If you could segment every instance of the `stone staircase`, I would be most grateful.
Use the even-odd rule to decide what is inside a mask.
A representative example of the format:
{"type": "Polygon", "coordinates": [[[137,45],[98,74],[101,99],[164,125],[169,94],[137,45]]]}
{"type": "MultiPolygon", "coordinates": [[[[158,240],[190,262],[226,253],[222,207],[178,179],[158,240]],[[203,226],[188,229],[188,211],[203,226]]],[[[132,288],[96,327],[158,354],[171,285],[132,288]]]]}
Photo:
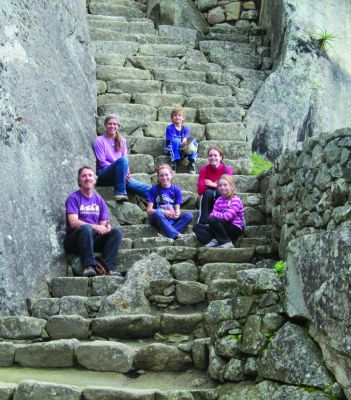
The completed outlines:
{"type": "MultiPolygon", "coordinates": [[[[146,221],[145,207],[135,196],[130,203],[115,204],[111,188],[97,188],[109,205],[112,225],[119,225],[124,235],[117,263],[119,272],[128,272],[126,279],[108,276],[91,278],[74,277],[72,271],[77,269],[77,259],[71,258],[66,277],[58,277],[48,281],[48,294],[29,304],[29,317],[0,317],[0,382],[0,398],[11,399],[14,392],[17,399],[37,398],[78,399],[150,398],[159,400],[178,398],[211,400],[217,398],[216,383],[207,375],[211,326],[206,312],[209,302],[231,298],[236,292],[236,275],[238,271],[268,266],[273,255],[270,243],[271,226],[266,224],[264,209],[265,198],[255,177],[249,175],[251,169],[250,150],[243,121],[245,114],[261,84],[268,75],[270,60],[263,33],[260,29],[241,29],[224,25],[212,27],[206,38],[194,30],[163,25],[156,29],[152,21],[144,17],[145,5],[133,0],[90,0],[87,5],[92,44],[96,60],[97,84],[97,130],[101,132],[104,116],[112,113],[121,116],[122,132],[128,142],[130,166],[133,176],[149,184],[155,182],[155,164],[169,160],[163,154],[165,128],[169,124],[171,107],[183,105],[187,113],[186,122],[200,143],[197,169],[207,163],[206,150],[216,144],[224,149],[226,156],[225,163],[232,167],[238,182],[238,191],[245,205],[248,229],[233,249],[202,249],[190,229],[182,239],[176,241],[160,236],[146,221]],[[49,378],[45,373],[48,369],[53,372],[49,378]]],[[[186,206],[197,219],[197,175],[183,174],[181,168],[172,181],[192,197],[186,206]]]]}

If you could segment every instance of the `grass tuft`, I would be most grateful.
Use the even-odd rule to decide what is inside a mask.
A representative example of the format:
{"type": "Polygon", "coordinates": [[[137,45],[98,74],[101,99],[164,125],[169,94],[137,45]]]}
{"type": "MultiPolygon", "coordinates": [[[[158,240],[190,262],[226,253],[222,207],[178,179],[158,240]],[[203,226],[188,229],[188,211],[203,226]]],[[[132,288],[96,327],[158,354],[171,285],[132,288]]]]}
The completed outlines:
{"type": "Polygon", "coordinates": [[[271,168],[273,164],[272,163],[256,153],[253,153],[251,157],[252,163],[252,175],[257,176],[261,174],[263,172],[271,168]]]}

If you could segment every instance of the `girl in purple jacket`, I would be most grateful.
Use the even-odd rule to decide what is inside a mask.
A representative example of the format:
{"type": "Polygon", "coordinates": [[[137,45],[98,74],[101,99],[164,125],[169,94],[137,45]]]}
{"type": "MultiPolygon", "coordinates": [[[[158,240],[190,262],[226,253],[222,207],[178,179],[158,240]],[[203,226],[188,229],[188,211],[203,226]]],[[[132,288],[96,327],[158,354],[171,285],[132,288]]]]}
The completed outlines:
{"type": "Polygon", "coordinates": [[[240,198],[240,197],[235,194],[236,190],[234,177],[224,173],[219,180],[217,187],[221,195],[215,202],[213,210],[210,214],[208,221],[208,224],[196,224],[193,228],[198,240],[207,247],[230,248],[234,248],[232,241],[238,238],[243,233],[245,224],[244,213],[244,207],[240,198]]]}

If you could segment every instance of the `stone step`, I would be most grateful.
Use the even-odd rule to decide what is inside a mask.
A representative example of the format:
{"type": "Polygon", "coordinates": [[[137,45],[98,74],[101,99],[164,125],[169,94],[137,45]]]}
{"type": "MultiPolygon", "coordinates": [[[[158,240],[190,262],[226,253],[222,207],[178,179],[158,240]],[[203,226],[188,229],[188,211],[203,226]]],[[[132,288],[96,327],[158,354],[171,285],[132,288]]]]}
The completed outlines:
{"type": "Polygon", "coordinates": [[[110,53],[119,58],[135,56],[137,53],[139,48],[139,44],[134,42],[128,41],[106,41],[98,40],[91,42],[91,46],[96,57],[103,56],[108,56],[110,53]]]}
{"type": "Polygon", "coordinates": [[[222,72],[222,67],[218,64],[220,63],[208,62],[200,62],[196,60],[186,59],[188,60],[185,60],[184,68],[189,70],[206,72],[207,73],[218,73],[222,72]]]}
{"type": "Polygon", "coordinates": [[[174,398],[185,398],[189,400],[213,400],[217,398],[215,388],[217,384],[205,372],[198,369],[189,369],[185,371],[172,372],[160,371],[155,372],[149,371],[142,374],[131,374],[112,373],[84,370],[80,368],[68,368],[50,369],[13,367],[0,369],[2,383],[0,389],[1,398],[5,400],[30,398],[35,399],[77,400],[82,399],[86,400],[119,399],[150,400],[174,400],[174,398]],[[170,390],[170,382],[172,382],[172,390],[170,390]],[[201,381],[201,388],[198,387],[201,381]]]}
{"type": "Polygon", "coordinates": [[[89,5],[96,3],[104,3],[110,5],[123,6],[138,9],[143,10],[145,9],[145,5],[140,2],[139,2],[132,0],[89,0],[89,5]]]}
{"type": "Polygon", "coordinates": [[[197,38],[198,34],[197,30],[178,26],[168,25],[159,25],[158,28],[159,36],[164,37],[172,37],[176,38],[179,42],[180,43],[184,44],[184,42],[192,41],[195,42],[197,38]]]}
{"type": "MultiPolygon", "coordinates": [[[[170,106],[172,107],[160,107],[158,110],[158,115],[157,120],[160,121],[164,121],[170,123],[171,117],[171,113],[174,107],[175,106],[170,106]]],[[[185,110],[186,120],[188,124],[188,122],[193,123],[197,122],[197,116],[198,112],[195,108],[191,108],[185,107],[184,110],[185,110]]]]}
{"type": "Polygon", "coordinates": [[[103,93],[105,94],[98,95],[97,98],[97,106],[101,106],[101,105],[121,103],[127,104],[131,102],[132,98],[132,96],[133,95],[124,93],[124,94],[110,94],[103,93]]]}
{"type": "Polygon", "coordinates": [[[88,342],[80,341],[76,339],[61,339],[43,343],[35,343],[16,345],[11,349],[7,349],[13,356],[13,363],[21,367],[42,368],[55,368],[82,367],[88,370],[110,372],[127,373],[134,370],[169,371],[183,371],[193,365],[191,354],[185,352],[180,350],[176,346],[160,343],[143,344],[136,346],[136,343],[127,344],[115,341],[97,340],[88,342]]]}
{"type": "Polygon", "coordinates": [[[57,277],[52,279],[49,284],[50,296],[55,297],[78,296],[82,297],[97,296],[107,296],[115,292],[124,283],[124,279],[116,276],[96,276],[94,279],[90,280],[84,277],[57,277]]]}
{"type": "Polygon", "coordinates": [[[228,249],[206,248],[203,247],[198,249],[198,260],[200,264],[215,262],[225,261],[231,263],[249,263],[253,260],[255,253],[255,248],[240,248],[228,249]]]}
{"type": "Polygon", "coordinates": [[[225,262],[213,261],[215,262],[206,263],[201,267],[200,272],[199,281],[205,284],[209,285],[212,281],[220,279],[236,279],[236,275],[237,271],[245,270],[250,269],[255,269],[256,265],[252,263],[243,262],[225,262]]]}
{"type": "Polygon", "coordinates": [[[244,68],[255,69],[259,69],[262,63],[262,57],[258,55],[252,54],[248,54],[220,48],[209,49],[207,53],[209,59],[212,63],[216,63],[225,68],[237,67],[244,68]]]}
{"type": "Polygon", "coordinates": [[[256,47],[248,43],[237,43],[230,41],[228,41],[203,40],[199,42],[199,48],[203,53],[208,53],[215,49],[221,49],[243,54],[250,55],[256,54],[256,47]]]}
{"type": "MultiPolygon", "coordinates": [[[[142,104],[153,107],[173,107],[176,105],[183,105],[185,101],[186,97],[181,95],[164,94],[140,93],[133,94],[133,99],[134,103],[138,104],[142,104]]],[[[162,79],[155,78],[154,78],[158,80],[162,79]]],[[[163,136],[165,133],[163,130],[163,136]]],[[[177,69],[173,71],[178,71],[177,69]]]]}
{"type": "Polygon", "coordinates": [[[218,123],[225,122],[223,123],[237,122],[241,122],[246,113],[244,109],[238,105],[234,107],[212,108],[204,108],[198,110],[198,122],[203,124],[214,123],[218,123]]]}
{"type": "MultiPolygon", "coordinates": [[[[200,141],[198,151],[199,157],[206,158],[208,149],[212,147],[222,147],[227,158],[234,160],[242,158],[250,158],[250,151],[248,147],[248,143],[243,141],[237,141],[229,140],[225,141],[213,140],[209,140],[205,141],[200,141]]],[[[161,138],[147,137],[131,137],[127,138],[131,153],[148,154],[156,157],[162,155],[164,152],[165,138],[164,140],[164,133],[161,138]]],[[[183,188],[185,190],[195,191],[193,189],[183,188]]],[[[240,189],[240,191],[245,191],[247,190],[240,189]]],[[[192,135],[196,137],[193,131],[192,135]]]]}
{"type": "Polygon", "coordinates": [[[135,68],[131,68],[123,67],[108,65],[96,65],[96,75],[97,79],[105,81],[121,80],[151,80],[152,76],[150,72],[146,70],[143,70],[135,68]]]}
{"type": "Polygon", "coordinates": [[[131,57],[130,55],[127,59],[131,66],[138,68],[150,70],[154,70],[158,68],[161,69],[179,69],[185,64],[184,60],[177,58],[162,57],[146,56],[138,56],[131,57]]]}
{"type": "MultiPolygon", "coordinates": [[[[139,21],[131,21],[127,22],[126,19],[118,17],[97,15],[87,15],[88,22],[90,29],[91,39],[95,40],[93,33],[95,31],[103,30],[108,32],[112,32],[118,34],[138,34],[155,35],[156,31],[154,25],[152,21],[147,19],[139,21]]],[[[105,40],[110,40],[106,38],[105,40]]]]}
{"type": "Polygon", "coordinates": [[[164,81],[163,87],[165,93],[174,94],[181,94],[189,97],[194,96],[206,96],[225,97],[229,97],[232,95],[232,91],[230,87],[224,86],[214,85],[202,82],[194,82],[190,81],[186,82],[178,81],[164,81]]]}
{"type": "Polygon", "coordinates": [[[139,47],[139,55],[143,56],[166,57],[175,58],[179,58],[184,57],[187,51],[187,47],[183,45],[177,44],[179,45],[165,44],[141,44],[139,47]]]}
{"type": "Polygon", "coordinates": [[[224,107],[234,107],[237,105],[237,101],[235,97],[232,96],[228,97],[201,96],[200,96],[190,96],[192,97],[185,98],[184,106],[186,106],[200,109],[201,108],[224,107]]]}
{"type": "Polygon", "coordinates": [[[153,157],[151,155],[143,154],[129,154],[128,157],[130,171],[133,173],[146,173],[150,174],[155,172],[155,165],[153,157]]]}
{"type": "MultiPolygon", "coordinates": [[[[122,104],[118,103],[116,104],[106,104],[98,106],[98,115],[102,116],[109,115],[113,114],[118,115],[121,120],[126,119],[131,116],[136,116],[142,121],[153,120],[157,120],[157,110],[156,108],[138,104],[122,104]]],[[[152,87],[148,85],[144,87],[152,87]]],[[[155,82],[153,81],[145,81],[148,82],[155,82]]],[[[140,82],[139,80],[134,82],[140,82]]],[[[113,81],[111,82],[117,82],[113,81]]]]}
{"type": "MultiPolygon", "coordinates": [[[[247,158],[251,158],[251,150],[247,142],[242,141],[224,140],[205,140],[207,141],[202,141],[199,145],[198,153],[200,157],[206,157],[208,149],[212,147],[221,147],[223,150],[225,155],[230,159],[247,158]]],[[[245,190],[240,190],[241,191],[247,191],[245,190]]]]}
{"type": "Polygon", "coordinates": [[[162,84],[160,81],[150,80],[126,79],[118,79],[116,80],[112,80],[107,83],[107,91],[110,93],[118,93],[116,94],[125,93],[161,93],[162,84]]]}
{"type": "Polygon", "coordinates": [[[156,69],[153,71],[153,75],[155,80],[166,81],[172,79],[176,81],[193,81],[206,82],[206,73],[199,71],[182,70],[160,69],[156,69]]]}
{"type": "MultiPolygon", "coordinates": [[[[226,140],[247,141],[247,136],[246,127],[240,122],[235,122],[229,121],[231,122],[227,122],[213,123],[211,122],[206,124],[206,130],[205,132],[207,140],[226,140]]],[[[206,109],[202,109],[203,118],[206,118],[204,111],[206,109]]],[[[238,110],[238,113],[242,111],[238,110]]]]}
{"type": "MultiPolygon", "coordinates": [[[[102,0],[98,1],[90,2],[89,6],[89,10],[91,14],[114,16],[122,16],[127,19],[138,18],[142,18],[144,15],[143,11],[134,6],[134,7],[123,5],[115,4],[111,2],[102,0]]],[[[138,4],[135,2],[130,2],[130,4],[138,4]]]]}
{"type": "Polygon", "coordinates": [[[197,254],[197,250],[195,247],[191,247],[172,245],[174,246],[163,246],[151,248],[128,249],[119,251],[116,262],[117,266],[117,270],[121,272],[127,272],[131,267],[134,263],[146,257],[152,253],[155,253],[171,262],[176,261],[180,261],[184,260],[191,259],[197,254]]]}

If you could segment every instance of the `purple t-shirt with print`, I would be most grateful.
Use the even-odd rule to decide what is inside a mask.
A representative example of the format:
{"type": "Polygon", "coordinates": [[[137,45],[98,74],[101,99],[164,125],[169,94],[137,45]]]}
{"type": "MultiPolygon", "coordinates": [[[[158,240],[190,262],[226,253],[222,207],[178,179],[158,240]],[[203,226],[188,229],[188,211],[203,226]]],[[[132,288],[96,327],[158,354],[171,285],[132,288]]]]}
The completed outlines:
{"type": "Polygon", "coordinates": [[[190,128],[187,126],[182,126],[180,130],[177,129],[174,124],[169,124],[166,130],[166,141],[171,141],[175,138],[181,138],[179,139],[188,138],[190,135],[190,128]]]}
{"type": "Polygon", "coordinates": [[[182,196],[182,192],[178,186],[172,185],[168,188],[162,188],[161,185],[155,185],[151,187],[151,188],[148,194],[147,201],[153,203],[156,208],[160,207],[160,200],[158,191],[158,187],[163,200],[163,204],[170,206],[174,208],[174,205],[178,204],[182,204],[183,200],[182,196]]]}
{"type": "Polygon", "coordinates": [[[67,215],[70,214],[74,214],[78,215],[78,219],[88,223],[97,225],[101,221],[107,221],[109,218],[106,204],[103,198],[98,194],[94,192],[92,197],[89,198],[83,195],[80,190],[72,193],[67,199],[65,204],[66,208],[66,232],[69,233],[74,229],[69,226],[67,215]]]}

